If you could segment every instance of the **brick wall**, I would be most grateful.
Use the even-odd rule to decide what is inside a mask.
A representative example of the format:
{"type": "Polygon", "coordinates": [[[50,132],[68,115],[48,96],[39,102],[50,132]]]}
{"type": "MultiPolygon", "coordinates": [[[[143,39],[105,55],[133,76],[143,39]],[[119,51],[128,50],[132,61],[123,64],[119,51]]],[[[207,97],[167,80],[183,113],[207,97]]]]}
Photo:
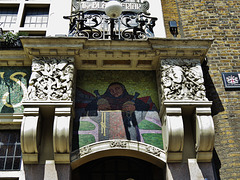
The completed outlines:
{"type": "MultiPolygon", "coordinates": [[[[170,32],[169,29],[169,21],[174,21],[178,22],[178,26],[180,24],[179,21],[179,17],[177,7],[175,0],[162,0],[162,7],[164,19],[164,23],[166,31],[166,35],[168,39],[169,38],[173,37],[170,32]]],[[[180,37],[180,35],[177,36],[180,37]]]]}
{"type": "MultiPolygon", "coordinates": [[[[207,55],[207,64],[202,66],[204,73],[208,98],[213,102],[212,110],[216,133],[214,159],[216,168],[219,168],[220,179],[240,179],[240,90],[225,91],[221,76],[221,72],[240,72],[240,0],[178,0],[174,1],[166,0],[162,0],[163,9],[167,7],[166,3],[176,4],[180,14],[180,20],[182,24],[183,36],[185,38],[215,38],[214,42],[207,55]]],[[[175,15],[176,13],[169,11],[170,10],[162,10],[166,13],[164,16],[169,18],[175,15]]]]}

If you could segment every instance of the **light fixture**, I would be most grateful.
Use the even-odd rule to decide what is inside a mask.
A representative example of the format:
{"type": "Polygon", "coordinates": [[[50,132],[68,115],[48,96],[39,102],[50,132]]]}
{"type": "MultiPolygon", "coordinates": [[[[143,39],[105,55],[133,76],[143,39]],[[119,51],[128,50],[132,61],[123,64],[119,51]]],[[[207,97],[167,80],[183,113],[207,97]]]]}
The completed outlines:
{"type": "Polygon", "coordinates": [[[177,37],[178,33],[177,22],[175,21],[169,21],[169,25],[171,34],[175,37],[177,37]]]}
{"type": "Polygon", "coordinates": [[[111,1],[110,1],[106,4],[105,11],[106,15],[110,17],[111,18],[116,18],[120,16],[122,12],[122,6],[120,2],[115,0],[111,1]]]}

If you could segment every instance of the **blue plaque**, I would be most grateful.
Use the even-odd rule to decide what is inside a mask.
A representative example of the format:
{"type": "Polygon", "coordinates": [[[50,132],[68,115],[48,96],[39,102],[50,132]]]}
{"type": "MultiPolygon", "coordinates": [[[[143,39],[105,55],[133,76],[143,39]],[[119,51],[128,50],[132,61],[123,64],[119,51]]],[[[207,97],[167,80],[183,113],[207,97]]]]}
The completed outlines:
{"type": "Polygon", "coordinates": [[[236,72],[225,72],[227,73],[222,73],[222,77],[223,79],[224,85],[226,89],[231,88],[240,88],[240,73],[236,72]]]}

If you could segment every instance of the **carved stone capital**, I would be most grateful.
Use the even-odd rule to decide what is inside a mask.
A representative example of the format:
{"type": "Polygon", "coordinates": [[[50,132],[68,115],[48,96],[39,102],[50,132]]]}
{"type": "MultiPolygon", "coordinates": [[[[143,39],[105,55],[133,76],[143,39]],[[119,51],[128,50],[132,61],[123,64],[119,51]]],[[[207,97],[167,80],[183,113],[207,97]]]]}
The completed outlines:
{"type": "Polygon", "coordinates": [[[211,114],[211,108],[209,107],[196,107],[196,115],[195,113],[196,119],[196,142],[195,146],[197,154],[197,160],[201,162],[210,162],[212,158],[212,153],[214,145],[214,133],[215,135],[214,126],[213,120],[211,114]]]}
{"type": "Polygon", "coordinates": [[[170,161],[174,162],[181,161],[182,159],[182,154],[184,139],[184,128],[182,116],[180,107],[166,107],[165,112],[162,118],[163,123],[162,126],[163,136],[164,150],[167,151],[168,156],[167,158],[170,163],[170,161]]]}
{"type": "Polygon", "coordinates": [[[73,58],[67,57],[35,57],[32,61],[32,73],[29,81],[28,94],[28,101],[60,101],[62,100],[67,101],[72,100],[73,74],[74,76],[74,62],[73,58]]]}
{"type": "Polygon", "coordinates": [[[40,142],[40,125],[39,108],[35,108],[37,107],[33,108],[25,108],[24,111],[24,115],[22,124],[21,129],[21,145],[23,161],[27,164],[38,163],[39,144],[40,142]]]}
{"type": "Polygon", "coordinates": [[[172,59],[166,59],[161,61],[161,92],[162,96],[161,99],[164,100],[183,100],[206,101],[207,99],[205,93],[205,89],[203,75],[201,67],[200,60],[196,59],[174,59],[170,58],[172,59]]]}

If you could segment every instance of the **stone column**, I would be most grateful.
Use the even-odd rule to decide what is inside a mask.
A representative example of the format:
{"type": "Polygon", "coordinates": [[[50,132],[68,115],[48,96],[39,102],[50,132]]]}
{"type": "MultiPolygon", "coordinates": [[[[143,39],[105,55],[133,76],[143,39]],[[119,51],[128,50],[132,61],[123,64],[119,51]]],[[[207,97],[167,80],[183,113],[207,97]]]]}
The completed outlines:
{"type": "Polygon", "coordinates": [[[32,73],[29,81],[28,94],[28,98],[23,104],[25,109],[24,112],[24,116],[21,131],[21,139],[23,143],[21,143],[24,164],[44,164],[49,166],[49,162],[55,162],[50,164],[55,168],[55,164],[66,164],[70,165],[70,161],[72,126],[73,102],[74,64],[74,58],[68,57],[35,57],[32,61],[32,73]]]}
{"type": "Polygon", "coordinates": [[[161,106],[160,115],[163,126],[163,134],[164,150],[167,151],[167,164],[168,162],[167,174],[172,174],[167,177],[174,177],[174,169],[176,168],[185,166],[189,159],[196,159],[196,162],[210,162],[212,157],[212,153],[214,142],[214,129],[213,120],[211,116],[211,102],[206,98],[204,82],[200,61],[199,59],[189,59],[177,58],[179,59],[170,58],[168,59],[161,60],[160,79],[160,85],[159,83],[161,98],[160,97],[161,106]]]}

